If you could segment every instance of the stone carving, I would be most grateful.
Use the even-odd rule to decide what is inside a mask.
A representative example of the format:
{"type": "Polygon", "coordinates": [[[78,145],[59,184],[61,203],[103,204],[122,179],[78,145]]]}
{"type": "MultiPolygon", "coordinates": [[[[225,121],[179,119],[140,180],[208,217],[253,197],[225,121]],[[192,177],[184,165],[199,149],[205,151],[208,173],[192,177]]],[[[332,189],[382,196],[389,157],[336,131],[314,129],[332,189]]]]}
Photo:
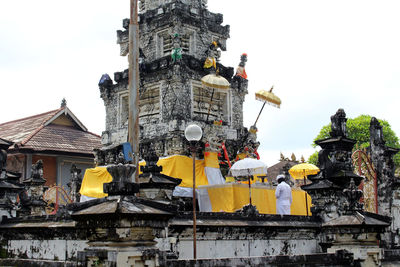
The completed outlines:
{"type": "Polygon", "coordinates": [[[347,120],[346,115],[343,109],[339,109],[336,113],[335,115],[331,116],[331,131],[330,133],[331,137],[347,137],[347,133],[346,124],[347,120]]]}
{"type": "Polygon", "coordinates": [[[383,137],[383,128],[380,124],[380,122],[374,117],[372,117],[370,123],[370,138],[374,145],[385,145],[386,142],[385,141],[383,137]]]}
{"type": "MultiPolygon", "coordinates": [[[[200,8],[205,7],[207,1],[182,0],[160,1],[146,0],[140,2],[140,56],[145,59],[140,70],[140,130],[141,140],[140,147],[147,143],[151,143],[159,156],[167,156],[176,154],[187,155],[188,151],[186,141],[183,134],[186,125],[190,122],[194,121],[199,123],[204,129],[212,126],[205,121],[206,116],[198,106],[207,103],[205,99],[201,100],[199,92],[206,93],[199,82],[204,75],[219,68],[219,74],[230,82],[235,75],[234,68],[224,66],[218,62],[222,50],[226,51],[226,41],[229,37],[229,26],[222,26],[223,15],[210,12],[201,12],[200,8]],[[205,57],[209,57],[211,63],[209,68],[203,68],[205,57]],[[177,127],[171,127],[172,121],[179,121],[177,127]],[[191,20],[194,15],[198,20],[191,20]]],[[[247,93],[247,80],[237,77],[244,81],[227,93],[215,93],[210,114],[211,120],[222,120],[221,133],[225,138],[210,137],[209,143],[219,143],[223,139],[230,159],[234,159],[238,151],[245,146],[239,147],[237,140],[247,140],[249,153],[254,155],[254,151],[259,144],[254,137],[244,136],[246,130],[243,126],[243,106],[244,98],[247,93]]],[[[100,86],[100,92],[106,107],[106,130],[103,134],[104,140],[103,144],[109,146],[118,144],[127,140],[127,125],[122,124],[122,115],[126,109],[121,106],[121,95],[127,95],[128,70],[114,74],[115,85],[111,81],[100,86]]],[[[124,20],[122,30],[117,33],[117,41],[126,56],[129,22],[124,20]]],[[[116,161],[118,155],[99,154],[95,159],[102,165],[116,161]]],[[[243,64],[247,61],[243,54],[242,60],[243,64]]],[[[109,79],[104,76],[105,82],[109,79]]],[[[206,112],[209,106],[205,105],[206,112]]],[[[140,148],[140,152],[145,151],[140,148]]]]}
{"type": "Polygon", "coordinates": [[[7,151],[4,149],[0,149],[0,179],[2,179],[6,178],[6,171],[7,155],[7,151]]]}
{"type": "Polygon", "coordinates": [[[61,102],[61,107],[66,107],[67,106],[67,102],[65,98],[63,98],[61,102]]]}
{"type": "MultiPolygon", "coordinates": [[[[399,149],[393,148],[386,146],[383,134],[383,129],[377,118],[371,118],[370,127],[370,148],[371,160],[376,173],[377,183],[377,187],[378,213],[387,216],[391,216],[396,208],[393,204],[394,196],[398,182],[397,178],[395,176],[395,165],[393,159],[394,155],[400,151],[399,149]]],[[[392,222],[392,230],[388,233],[382,236],[382,244],[386,246],[393,246],[397,236],[400,228],[400,223],[396,217],[392,222]]],[[[397,247],[400,242],[397,240],[397,247]]]]}
{"type": "Polygon", "coordinates": [[[70,197],[73,203],[74,202],[79,202],[80,198],[80,194],[79,192],[82,182],[82,176],[81,172],[82,170],[77,168],[75,164],[72,164],[70,171],[71,175],[71,179],[69,183],[67,184],[70,189],[70,197]]]}
{"type": "Polygon", "coordinates": [[[139,191],[137,184],[131,182],[132,180],[132,176],[136,170],[136,166],[129,163],[124,154],[123,149],[124,144],[113,146],[102,149],[101,153],[97,152],[97,158],[99,158],[99,155],[104,154],[105,162],[107,170],[113,178],[112,182],[103,184],[104,192],[110,195],[132,195],[139,191]]]}
{"type": "Polygon", "coordinates": [[[177,63],[181,61],[182,57],[182,53],[181,42],[180,37],[178,33],[175,33],[173,39],[173,50],[171,54],[172,61],[173,63],[177,63]]]}
{"type": "Polygon", "coordinates": [[[32,164],[31,177],[23,180],[25,186],[25,190],[20,192],[19,197],[20,198],[21,210],[18,212],[21,214],[37,216],[41,216],[46,214],[45,207],[46,209],[47,203],[43,199],[43,193],[49,188],[44,185],[46,181],[43,177],[43,160],[39,160],[34,164],[32,164]]]}
{"type": "Polygon", "coordinates": [[[32,164],[31,174],[31,178],[35,180],[43,180],[43,162],[42,160],[38,160],[35,164],[32,164]]]}
{"type": "Polygon", "coordinates": [[[344,194],[347,200],[345,207],[344,207],[346,211],[351,213],[357,211],[362,211],[363,207],[363,206],[359,201],[360,199],[363,195],[363,191],[359,189],[358,188],[355,184],[354,179],[351,179],[349,187],[343,190],[343,194],[344,194]]]}
{"type": "Polygon", "coordinates": [[[94,162],[96,166],[104,166],[105,164],[105,154],[102,150],[98,149],[94,149],[94,162]]]}
{"type": "Polygon", "coordinates": [[[244,52],[241,56],[239,66],[237,68],[236,72],[236,76],[238,76],[244,79],[247,79],[247,75],[245,70],[245,66],[247,61],[247,54],[245,53],[244,52]]]}
{"type": "Polygon", "coordinates": [[[236,212],[243,215],[244,216],[249,217],[253,217],[258,216],[260,215],[258,210],[256,206],[248,204],[248,205],[243,206],[242,209],[240,209],[237,211],[236,212]]]}
{"type": "Polygon", "coordinates": [[[215,71],[217,67],[216,65],[219,60],[221,53],[219,49],[220,45],[217,41],[213,41],[210,45],[206,52],[207,57],[206,58],[203,68],[207,69],[214,68],[215,71]]]}
{"type": "Polygon", "coordinates": [[[236,158],[237,160],[240,159],[248,157],[252,158],[256,158],[259,159],[259,155],[257,151],[258,148],[260,144],[261,143],[257,141],[257,130],[256,126],[251,126],[250,130],[248,131],[246,135],[244,135],[241,141],[241,146],[238,151],[238,154],[236,158]]]}
{"type": "Polygon", "coordinates": [[[113,85],[113,83],[109,75],[107,74],[103,74],[101,77],[99,82],[98,85],[100,89],[101,97],[102,99],[106,99],[110,97],[110,91],[113,85]]]}
{"type": "Polygon", "coordinates": [[[356,141],[347,138],[346,123],[347,120],[343,109],[339,109],[331,118],[332,125],[331,138],[315,141],[322,148],[319,153],[318,164],[321,171],[317,175],[309,176],[309,180],[313,183],[301,187],[305,190],[312,196],[313,204],[312,210],[313,214],[321,216],[325,220],[333,219],[347,212],[355,210],[359,208],[356,203],[360,197],[358,197],[359,192],[352,188],[359,186],[363,178],[353,173],[353,169],[351,157],[352,153],[352,149],[356,141]]]}

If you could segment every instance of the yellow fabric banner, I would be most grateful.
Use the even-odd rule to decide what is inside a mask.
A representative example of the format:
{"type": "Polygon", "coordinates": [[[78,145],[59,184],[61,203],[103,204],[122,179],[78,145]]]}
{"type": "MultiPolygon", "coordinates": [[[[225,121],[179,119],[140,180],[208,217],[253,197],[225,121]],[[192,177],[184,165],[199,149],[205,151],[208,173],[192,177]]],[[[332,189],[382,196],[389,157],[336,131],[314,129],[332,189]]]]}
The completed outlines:
{"type": "MultiPolygon", "coordinates": [[[[207,188],[213,212],[234,212],[239,209],[240,209],[245,205],[249,204],[249,192],[248,185],[240,184],[226,184],[226,185],[213,188],[207,188]]],[[[256,206],[259,212],[265,214],[276,214],[276,206],[275,189],[251,187],[252,200],[252,204],[256,206]]],[[[291,215],[306,215],[306,211],[305,192],[301,190],[292,190],[292,195],[293,201],[291,207],[291,215]]],[[[311,197],[307,194],[309,213],[311,215],[310,209],[311,203],[311,197]]]]}
{"type": "Polygon", "coordinates": [[[205,163],[205,167],[216,168],[220,169],[218,157],[218,153],[216,152],[205,152],[204,155],[205,163]]]}
{"type": "MultiPolygon", "coordinates": [[[[182,183],[178,186],[185,187],[193,187],[193,159],[188,157],[179,155],[173,156],[161,159],[160,158],[156,165],[162,166],[163,170],[161,173],[174,178],[182,179],[182,183]]],[[[208,181],[204,170],[205,164],[204,160],[196,160],[195,163],[196,187],[203,185],[208,185],[208,181]]]]}
{"type": "MultiPolygon", "coordinates": [[[[185,156],[176,155],[167,158],[159,159],[157,165],[162,166],[163,168],[162,174],[183,180],[179,186],[184,187],[193,187],[193,159],[185,156]]],[[[112,181],[112,176],[108,172],[105,167],[98,167],[94,168],[86,169],[80,191],[81,195],[98,198],[106,197],[108,195],[103,192],[103,184],[108,183],[112,181]]],[[[196,165],[195,169],[196,177],[196,186],[208,185],[208,181],[204,170],[205,164],[205,160],[196,160],[196,165]]],[[[146,162],[140,162],[139,166],[144,166],[146,162]]],[[[140,170],[140,167],[137,169],[140,170]]]]}
{"type": "Polygon", "coordinates": [[[83,195],[90,197],[101,198],[106,197],[108,194],[103,193],[103,185],[104,183],[108,183],[112,181],[112,177],[108,172],[106,168],[107,167],[94,167],[96,168],[92,168],[86,169],[82,183],[80,191],[80,194],[83,195]]]}

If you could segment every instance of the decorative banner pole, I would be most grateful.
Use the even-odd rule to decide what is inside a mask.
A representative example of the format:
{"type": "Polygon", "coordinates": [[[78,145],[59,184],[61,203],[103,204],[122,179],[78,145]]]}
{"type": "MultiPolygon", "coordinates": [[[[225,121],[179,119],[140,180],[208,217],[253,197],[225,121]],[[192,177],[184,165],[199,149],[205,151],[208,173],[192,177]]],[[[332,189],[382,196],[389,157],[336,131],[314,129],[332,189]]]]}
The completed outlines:
{"type": "Polygon", "coordinates": [[[264,102],[262,107],[253,126],[255,127],[262,112],[266,103],[267,103],[278,108],[280,108],[281,102],[280,98],[276,96],[276,95],[272,93],[273,87],[273,85],[269,91],[261,90],[257,92],[256,93],[255,95],[257,100],[264,102]]]}
{"type": "MultiPolygon", "coordinates": [[[[129,36],[129,84],[128,88],[129,94],[129,112],[128,131],[128,135],[129,141],[132,146],[133,156],[133,164],[138,167],[139,157],[139,66],[138,62],[139,52],[139,35],[138,12],[138,0],[130,0],[130,13],[129,36]]],[[[138,178],[138,170],[135,173],[135,182],[139,183],[138,178]]]]}

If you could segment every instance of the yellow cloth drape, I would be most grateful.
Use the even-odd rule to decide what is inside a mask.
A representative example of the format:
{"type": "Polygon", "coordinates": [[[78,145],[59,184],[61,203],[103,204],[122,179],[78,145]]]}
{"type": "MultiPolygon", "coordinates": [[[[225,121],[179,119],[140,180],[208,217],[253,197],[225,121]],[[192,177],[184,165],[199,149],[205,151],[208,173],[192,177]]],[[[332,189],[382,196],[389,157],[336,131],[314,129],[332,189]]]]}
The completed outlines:
{"type": "MultiPolygon", "coordinates": [[[[167,158],[159,159],[156,165],[162,166],[164,170],[160,173],[176,178],[182,179],[182,183],[178,186],[185,187],[193,187],[193,159],[188,157],[179,155],[175,155],[167,158]]],[[[208,185],[208,181],[204,170],[205,164],[204,160],[196,160],[195,163],[196,187],[203,185],[208,185]]]]}
{"type": "MultiPolygon", "coordinates": [[[[157,165],[162,166],[163,170],[161,173],[174,178],[183,179],[179,186],[184,187],[193,187],[193,159],[185,156],[176,155],[166,158],[159,159],[157,165]]],[[[87,169],[86,170],[82,183],[80,191],[81,195],[98,198],[106,197],[108,195],[103,192],[103,184],[108,183],[112,181],[112,176],[107,172],[106,167],[98,167],[87,169]]],[[[204,170],[205,164],[205,160],[196,160],[195,172],[196,174],[196,186],[208,185],[208,181],[204,170]]],[[[144,166],[146,162],[140,162],[139,166],[144,166]]],[[[140,167],[137,169],[140,170],[140,167]]]]}
{"type": "Polygon", "coordinates": [[[107,167],[98,167],[94,168],[90,168],[86,169],[82,183],[80,191],[80,194],[83,195],[90,197],[99,198],[106,197],[108,194],[103,193],[103,185],[104,183],[108,183],[112,181],[112,177],[108,172],[106,168],[107,167]]]}
{"type": "Polygon", "coordinates": [[[205,167],[216,168],[220,168],[219,163],[218,157],[218,153],[216,152],[205,152],[204,155],[205,163],[205,167]]]}
{"type": "MultiPolygon", "coordinates": [[[[240,184],[227,184],[223,186],[217,186],[213,188],[207,188],[213,212],[234,212],[239,209],[240,209],[245,205],[249,204],[249,192],[248,185],[240,184]]],[[[259,188],[253,187],[251,188],[252,198],[252,202],[257,208],[260,213],[267,214],[276,214],[276,206],[275,189],[259,188]]],[[[291,207],[291,215],[306,215],[305,191],[299,190],[292,190],[292,195],[293,201],[291,207]]],[[[309,215],[311,215],[310,209],[311,203],[311,197],[307,195],[309,211],[309,215]]]]}

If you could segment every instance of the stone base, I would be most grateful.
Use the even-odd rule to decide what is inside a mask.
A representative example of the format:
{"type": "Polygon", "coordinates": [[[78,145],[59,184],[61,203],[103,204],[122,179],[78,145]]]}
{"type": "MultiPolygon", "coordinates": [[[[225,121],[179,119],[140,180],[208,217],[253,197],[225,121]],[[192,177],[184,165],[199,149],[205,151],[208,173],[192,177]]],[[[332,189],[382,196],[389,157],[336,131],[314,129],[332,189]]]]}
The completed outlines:
{"type": "Polygon", "coordinates": [[[125,182],[126,183],[114,182],[110,182],[112,183],[107,183],[103,185],[104,194],[105,193],[106,193],[111,196],[112,195],[134,195],[134,194],[139,192],[139,185],[135,183],[125,182]]]}

